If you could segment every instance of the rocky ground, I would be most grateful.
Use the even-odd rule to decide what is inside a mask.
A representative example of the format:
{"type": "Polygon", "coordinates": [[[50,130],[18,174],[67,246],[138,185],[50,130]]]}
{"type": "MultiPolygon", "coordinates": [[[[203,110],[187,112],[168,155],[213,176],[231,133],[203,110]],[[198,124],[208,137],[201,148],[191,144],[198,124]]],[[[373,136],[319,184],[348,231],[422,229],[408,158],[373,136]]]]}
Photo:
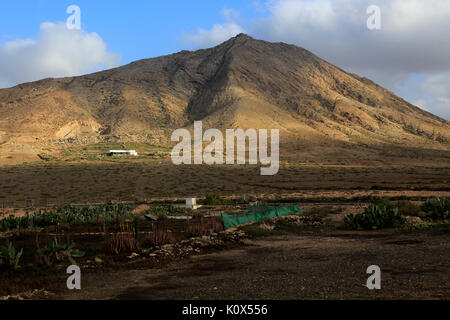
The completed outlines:
{"type": "MultiPolygon", "coordinates": [[[[61,299],[324,299],[448,299],[450,295],[450,277],[449,230],[431,231],[397,232],[393,231],[377,232],[350,232],[336,231],[324,235],[280,236],[243,241],[243,245],[231,250],[191,256],[185,260],[172,263],[167,268],[86,274],[82,279],[82,291],[67,291],[61,292],[50,297],[61,299]],[[368,290],[366,286],[367,277],[366,270],[369,265],[378,265],[381,269],[381,290],[368,290]]],[[[216,241],[211,238],[206,237],[192,240],[188,245],[194,249],[198,247],[216,241]]],[[[149,255],[169,254],[179,249],[179,245],[162,247],[149,255]]]]}

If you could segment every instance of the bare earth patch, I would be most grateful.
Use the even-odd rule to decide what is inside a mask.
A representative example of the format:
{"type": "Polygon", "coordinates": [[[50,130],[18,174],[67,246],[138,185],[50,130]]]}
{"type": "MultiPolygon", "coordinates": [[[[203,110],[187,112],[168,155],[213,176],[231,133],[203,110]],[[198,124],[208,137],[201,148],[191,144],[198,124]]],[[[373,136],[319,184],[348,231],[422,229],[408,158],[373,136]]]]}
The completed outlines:
{"type": "Polygon", "coordinates": [[[447,299],[450,295],[450,279],[449,230],[431,232],[427,231],[410,233],[382,232],[363,232],[357,233],[335,232],[327,235],[311,236],[288,236],[269,238],[262,240],[247,240],[246,245],[238,249],[191,257],[182,263],[175,263],[163,269],[155,270],[142,270],[96,274],[88,274],[83,277],[83,289],[79,292],[63,292],[55,297],[63,299],[151,299],[290,299],[447,299]],[[372,264],[379,265],[382,271],[382,290],[368,290],[365,286],[367,278],[366,269],[372,264]]]}

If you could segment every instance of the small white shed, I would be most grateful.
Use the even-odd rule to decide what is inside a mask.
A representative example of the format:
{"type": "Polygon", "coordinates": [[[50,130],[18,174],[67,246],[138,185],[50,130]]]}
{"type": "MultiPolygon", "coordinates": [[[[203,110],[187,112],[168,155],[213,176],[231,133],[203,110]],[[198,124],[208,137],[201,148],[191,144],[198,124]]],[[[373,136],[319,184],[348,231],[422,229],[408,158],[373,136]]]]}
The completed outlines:
{"type": "Polygon", "coordinates": [[[138,156],[138,152],[137,154],[136,150],[109,150],[107,154],[109,156],[120,155],[137,156],[138,156]]]}
{"type": "Polygon", "coordinates": [[[198,203],[196,203],[196,198],[187,198],[186,201],[186,206],[194,206],[198,203]]]}
{"type": "Polygon", "coordinates": [[[186,200],[186,204],[184,205],[175,205],[175,207],[182,208],[188,208],[194,210],[198,209],[199,208],[203,206],[201,205],[197,205],[196,198],[187,198],[186,200]]]}

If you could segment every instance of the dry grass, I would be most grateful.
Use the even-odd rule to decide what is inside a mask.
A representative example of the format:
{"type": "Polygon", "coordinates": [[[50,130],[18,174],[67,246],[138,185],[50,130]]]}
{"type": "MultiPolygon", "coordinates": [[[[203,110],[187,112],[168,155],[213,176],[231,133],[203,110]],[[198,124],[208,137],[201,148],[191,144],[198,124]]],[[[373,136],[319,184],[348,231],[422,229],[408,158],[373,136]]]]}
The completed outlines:
{"type": "Polygon", "coordinates": [[[118,255],[124,253],[128,253],[137,252],[141,250],[141,246],[134,236],[124,232],[118,232],[120,233],[111,234],[109,239],[106,242],[106,251],[111,254],[118,255]]]}
{"type": "Polygon", "coordinates": [[[164,229],[158,229],[153,231],[150,235],[146,236],[142,241],[142,245],[145,247],[150,247],[159,246],[167,244],[172,244],[176,243],[176,239],[171,232],[168,231],[164,229]]]}
{"type": "Polygon", "coordinates": [[[121,201],[168,199],[192,197],[201,198],[206,195],[215,193],[225,197],[261,196],[298,194],[304,196],[349,196],[363,194],[380,195],[386,191],[401,193],[412,193],[415,187],[419,195],[443,191],[449,193],[450,171],[448,160],[443,159],[431,162],[358,165],[319,164],[296,162],[283,163],[278,174],[274,176],[260,176],[258,166],[174,166],[169,162],[146,161],[111,163],[86,163],[39,165],[16,167],[0,167],[0,215],[8,210],[2,208],[25,207],[27,199],[32,199],[36,207],[45,207],[67,203],[104,203],[110,200],[121,201]]]}
{"type": "Polygon", "coordinates": [[[223,225],[221,221],[217,219],[210,219],[212,220],[202,221],[199,222],[197,221],[190,223],[190,224],[187,229],[187,234],[192,237],[198,237],[205,236],[211,233],[212,232],[217,233],[224,230],[224,229],[223,225]]]}

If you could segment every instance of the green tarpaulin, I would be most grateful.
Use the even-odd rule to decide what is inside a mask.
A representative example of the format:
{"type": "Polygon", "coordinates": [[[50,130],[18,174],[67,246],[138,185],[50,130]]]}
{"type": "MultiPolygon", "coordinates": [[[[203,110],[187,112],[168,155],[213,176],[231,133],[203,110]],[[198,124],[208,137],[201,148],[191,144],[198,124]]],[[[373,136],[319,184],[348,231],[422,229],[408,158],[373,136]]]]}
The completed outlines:
{"type": "Polygon", "coordinates": [[[300,209],[298,205],[294,205],[290,206],[283,206],[279,207],[269,206],[252,206],[248,208],[248,213],[242,214],[231,215],[227,214],[222,214],[222,220],[224,224],[224,228],[227,229],[239,226],[245,224],[258,222],[262,222],[267,219],[271,219],[292,214],[302,213],[302,209],[300,209]]]}

